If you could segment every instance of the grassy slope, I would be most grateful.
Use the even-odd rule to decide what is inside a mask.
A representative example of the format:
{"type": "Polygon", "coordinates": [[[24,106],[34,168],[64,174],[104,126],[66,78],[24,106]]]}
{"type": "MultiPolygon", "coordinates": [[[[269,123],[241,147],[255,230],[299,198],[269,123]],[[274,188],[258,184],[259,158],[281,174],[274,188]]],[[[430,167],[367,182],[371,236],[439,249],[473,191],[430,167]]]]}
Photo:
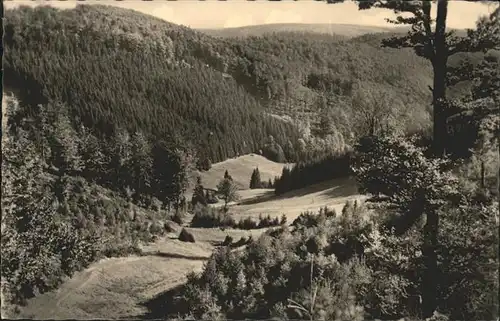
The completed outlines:
{"type": "MultiPolygon", "coordinates": [[[[235,240],[251,235],[256,239],[264,230],[244,231],[240,230],[200,229],[189,228],[197,240],[195,244],[181,242],[175,239],[178,233],[172,233],[150,245],[143,246],[144,256],[135,256],[107,259],[95,263],[85,270],[77,273],[57,290],[31,299],[16,317],[61,319],[70,318],[84,319],[91,318],[127,318],[148,313],[144,303],[183,283],[188,272],[201,270],[204,262],[210,255],[217,243],[222,242],[226,235],[231,235],[235,240]]],[[[289,224],[303,210],[317,210],[322,206],[328,205],[340,211],[345,201],[350,198],[359,198],[352,180],[338,180],[324,183],[289,193],[278,198],[259,200],[268,190],[250,190],[242,191],[243,198],[239,204],[247,202],[254,204],[232,206],[231,211],[237,216],[256,216],[260,213],[275,215],[281,215],[284,210],[287,214],[289,224]]],[[[267,167],[260,156],[245,155],[232,163],[256,157],[259,167],[267,167]]],[[[212,165],[216,169],[226,165],[232,160],[212,165]]],[[[238,171],[234,171],[234,177],[240,177],[238,171]]],[[[267,164],[267,166],[279,166],[276,164],[267,164]]],[[[272,174],[277,174],[271,170],[267,170],[272,174]]]]}
{"type": "Polygon", "coordinates": [[[282,214],[286,214],[287,220],[290,223],[304,211],[309,211],[316,212],[321,208],[327,206],[334,209],[340,213],[346,201],[354,199],[361,199],[365,198],[358,194],[354,180],[350,178],[328,181],[297,190],[292,191],[278,197],[274,196],[271,190],[256,196],[252,199],[243,200],[231,208],[231,212],[236,216],[241,218],[248,217],[258,218],[260,214],[279,218],[282,214]]]}
{"type": "Polygon", "coordinates": [[[240,189],[248,189],[251,175],[254,169],[258,166],[262,181],[267,181],[281,175],[282,169],[286,164],[273,162],[260,155],[254,154],[250,154],[234,158],[221,162],[212,165],[212,168],[208,171],[200,173],[204,187],[215,189],[217,184],[224,176],[225,171],[227,170],[240,189]]]}

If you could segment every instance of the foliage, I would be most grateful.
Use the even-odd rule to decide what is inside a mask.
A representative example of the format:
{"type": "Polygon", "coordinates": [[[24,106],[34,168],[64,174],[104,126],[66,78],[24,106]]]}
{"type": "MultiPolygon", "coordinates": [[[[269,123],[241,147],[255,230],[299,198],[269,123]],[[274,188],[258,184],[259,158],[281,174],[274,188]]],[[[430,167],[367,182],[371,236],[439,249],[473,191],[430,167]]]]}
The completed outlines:
{"type": "MultiPolygon", "coordinates": [[[[41,117],[36,119],[37,123],[29,123],[27,118],[15,117],[24,111],[22,107],[7,112],[15,119],[10,118],[9,126],[3,137],[2,160],[2,270],[2,286],[14,303],[22,303],[26,298],[56,288],[65,276],[69,276],[103,256],[125,255],[138,252],[138,242],[150,242],[157,236],[163,234],[163,229],[158,228],[158,221],[167,215],[158,208],[152,212],[144,208],[140,210],[121,194],[95,184],[109,179],[114,180],[105,174],[110,169],[105,147],[101,150],[99,142],[84,128],[80,129],[82,135],[67,125],[67,116],[48,105],[40,111],[41,117]]],[[[129,160],[140,153],[134,151],[122,157],[129,160]]],[[[148,186],[142,182],[134,186],[148,186]]]]}
{"type": "MultiPolygon", "coordinates": [[[[476,29],[468,29],[466,37],[459,37],[452,31],[447,31],[446,24],[448,13],[448,1],[440,1],[436,3],[437,11],[435,20],[431,15],[432,2],[428,1],[402,2],[395,0],[388,0],[384,1],[358,1],[359,10],[374,8],[380,8],[392,10],[396,15],[396,19],[387,19],[388,22],[399,25],[407,25],[412,26],[405,36],[394,36],[383,40],[383,46],[395,48],[412,48],[416,54],[430,61],[433,68],[433,85],[431,89],[433,96],[432,102],[433,108],[433,146],[434,154],[439,157],[445,154],[447,137],[446,120],[450,116],[447,107],[447,88],[449,84],[450,73],[453,77],[453,70],[448,63],[450,57],[458,53],[469,52],[485,52],[490,49],[497,47],[499,41],[498,32],[500,8],[496,9],[489,17],[479,20],[476,29]],[[435,26],[433,31],[434,22],[435,26]]],[[[344,1],[326,1],[330,3],[336,3],[344,1]]]]}
{"type": "Polygon", "coordinates": [[[227,206],[229,202],[235,201],[239,199],[238,188],[229,175],[228,173],[226,177],[219,182],[217,186],[218,193],[224,200],[224,209],[227,210],[227,206]]]}
{"type": "Polygon", "coordinates": [[[205,206],[197,205],[194,210],[194,215],[189,226],[197,228],[204,227],[202,228],[225,227],[235,227],[236,223],[233,217],[229,213],[205,206]]]}
{"type": "MultiPolygon", "coordinates": [[[[226,246],[214,253],[199,276],[192,275],[180,298],[171,304],[189,307],[193,317],[200,318],[216,312],[219,318],[243,319],[247,318],[314,319],[343,320],[374,319],[396,319],[404,317],[422,318],[422,307],[420,301],[423,290],[420,285],[424,276],[425,258],[422,254],[423,237],[417,226],[410,227],[404,235],[399,235],[385,223],[390,217],[377,210],[371,210],[362,203],[347,203],[340,215],[324,208],[318,214],[304,213],[294,222],[292,230],[284,227],[267,232],[255,242],[251,242],[241,251],[231,253],[229,244],[238,244],[227,241],[226,246]]],[[[441,215],[439,257],[440,276],[438,309],[440,313],[452,319],[467,317],[494,319],[498,310],[496,286],[498,282],[497,273],[498,254],[495,250],[495,245],[498,240],[498,202],[488,205],[469,205],[460,209],[443,207],[441,215]],[[478,215],[466,215],[481,209],[478,215]]]]}
{"type": "Polygon", "coordinates": [[[499,242],[498,219],[499,208],[497,202],[482,204],[476,204],[472,203],[458,208],[448,208],[440,214],[442,222],[439,235],[439,241],[442,245],[440,251],[440,273],[441,277],[439,298],[443,313],[449,315],[450,319],[463,319],[490,320],[497,319],[499,314],[498,281],[498,264],[499,260],[498,247],[499,242]]]}
{"type": "Polygon", "coordinates": [[[8,10],[5,29],[5,62],[6,86],[19,88],[24,101],[34,104],[60,100],[70,112],[70,119],[78,119],[100,135],[110,135],[116,126],[133,133],[139,130],[146,135],[177,145],[189,141],[197,152],[199,168],[208,169],[210,164],[236,155],[263,149],[265,156],[280,162],[285,155],[287,161],[298,161],[296,150],[299,137],[295,121],[289,122],[273,116],[286,115],[293,119],[309,110],[314,118],[324,112],[315,106],[318,97],[335,100],[327,106],[334,118],[335,132],[351,143],[355,138],[350,125],[359,123],[343,106],[349,105],[356,88],[395,93],[395,99],[407,106],[415,106],[408,118],[427,127],[425,99],[430,98],[426,84],[430,78],[430,69],[425,61],[406,51],[400,52],[354,40],[341,40],[321,35],[301,35],[284,33],[241,39],[219,39],[129,10],[99,6],[78,5],[75,9],[65,10],[43,7],[8,10]],[[261,141],[271,134],[276,142],[262,146],[261,141]],[[98,89],[94,84],[102,84],[98,89]]]}
{"type": "Polygon", "coordinates": [[[190,225],[191,227],[202,228],[227,227],[246,230],[270,227],[281,225],[281,224],[278,218],[273,218],[269,215],[264,217],[261,215],[258,220],[254,220],[249,217],[236,221],[232,215],[226,211],[222,211],[217,209],[199,205],[195,207],[194,214],[190,225]]]}
{"type": "Polygon", "coordinates": [[[200,204],[205,206],[207,205],[207,201],[201,179],[200,175],[199,177],[198,175],[196,185],[194,189],[193,194],[191,201],[192,206],[196,206],[196,204],[200,204]]]}
{"type": "MultiPolygon", "coordinates": [[[[311,303],[309,293],[313,290],[317,293],[313,311],[314,318],[338,320],[339,319],[357,320],[364,318],[363,307],[359,305],[361,297],[366,293],[365,287],[371,283],[369,268],[360,260],[354,256],[342,263],[337,260],[335,255],[328,254],[330,237],[342,244],[343,237],[337,234],[342,231],[346,235],[368,225],[350,224],[356,222],[355,218],[364,215],[364,208],[351,204],[346,207],[344,219],[338,219],[331,215],[325,218],[323,223],[311,227],[303,226],[292,231],[285,227],[270,231],[256,241],[250,243],[240,252],[232,252],[226,247],[219,249],[211,258],[200,276],[190,276],[186,290],[177,304],[190,307],[194,317],[198,318],[217,311],[218,317],[235,319],[250,318],[266,318],[273,317],[302,319],[309,316],[292,307],[289,302],[299,301],[302,305],[307,306],[311,303]],[[309,244],[312,239],[319,243],[319,251],[311,253],[309,244]]],[[[334,251],[338,251],[343,246],[338,246],[334,251]]]]}
{"type": "Polygon", "coordinates": [[[429,295],[427,291],[430,270],[436,276],[433,280],[436,287],[434,294],[437,307],[452,318],[473,318],[490,319],[496,317],[498,308],[494,303],[494,294],[484,289],[478,290],[485,284],[492,288],[498,281],[494,275],[496,271],[492,264],[499,261],[494,248],[498,235],[492,228],[498,216],[492,213],[498,210],[498,204],[477,185],[465,177],[459,178],[450,172],[450,162],[442,159],[428,159],[421,148],[400,137],[388,137],[378,138],[370,137],[361,141],[357,148],[358,156],[355,163],[355,169],[362,191],[374,194],[380,193],[386,196],[384,209],[391,213],[388,217],[390,221],[389,227],[393,226],[397,235],[402,235],[414,226],[421,226],[421,217],[425,215],[424,231],[420,247],[422,251],[423,274],[415,281],[422,285],[421,296],[429,295]],[[480,250],[481,254],[469,255],[464,253],[475,253],[480,250]],[[473,235],[481,235],[480,239],[474,239],[473,235]],[[439,218],[438,225],[433,216],[439,218]],[[464,293],[463,298],[459,292],[464,293]]]}
{"type": "Polygon", "coordinates": [[[420,202],[420,206],[429,206],[424,209],[429,210],[437,208],[442,204],[441,200],[452,196],[455,191],[457,181],[443,170],[447,164],[447,160],[437,159],[428,159],[423,148],[417,147],[414,143],[415,138],[408,138],[393,135],[381,137],[364,137],[356,147],[357,156],[352,164],[362,193],[368,193],[376,195],[381,194],[388,197],[390,202],[403,212],[409,211],[412,206],[416,206],[415,202],[420,202]]]}
{"type": "Polygon", "coordinates": [[[36,156],[36,151],[32,143],[27,138],[24,132],[20,132],[17,141],[6,140],[2,149],[2,274],[2,280],[6,282],[7,291],[11,293],[11,298],[17,303],[21,302],[26,298],[45,292],[59,285],[64,275],[70,275],[82,266],[84,267],[94,260],[97,255],[92,237],[78,232],[74,227],[57,213],[57,209],[54,205],[56,200],[50,189],[47,178],[43,173],[43,164],[36,156]]]}

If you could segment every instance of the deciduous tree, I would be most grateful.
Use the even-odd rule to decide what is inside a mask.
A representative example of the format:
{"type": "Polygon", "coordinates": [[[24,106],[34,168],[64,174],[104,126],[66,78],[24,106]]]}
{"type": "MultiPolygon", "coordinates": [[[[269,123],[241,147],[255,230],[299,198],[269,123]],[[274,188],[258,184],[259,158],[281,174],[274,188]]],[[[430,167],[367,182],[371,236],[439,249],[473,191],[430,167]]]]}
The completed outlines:
{"type": "Polygon", "coordinates": [[[239,199],[238,189],[236,185],[232,180],[233,179],[225,178],[221,180],[217,186],[218,193],[221,195],[224,200],[224,210],[228,211],[227,210],[227,205],[228,203],[236,200],[239,199]]]}

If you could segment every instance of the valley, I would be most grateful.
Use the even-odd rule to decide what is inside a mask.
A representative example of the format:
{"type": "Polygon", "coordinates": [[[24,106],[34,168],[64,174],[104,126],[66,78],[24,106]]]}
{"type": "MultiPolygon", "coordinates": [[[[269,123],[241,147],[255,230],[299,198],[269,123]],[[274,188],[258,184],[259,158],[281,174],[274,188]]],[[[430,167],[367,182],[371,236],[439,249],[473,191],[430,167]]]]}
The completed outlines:
{"type": "Polygon", "coordinates": [[[499,320],[498,272],[500,157],[500,5],[494,11],[474,11],[475,28],[450,30],[454,1],[334,1],[315,3],[316,12],[353,9],[361,15],[345,24],[275,23],[278,10],[246,27],[215,30],[191,28],[122,5],[80,4],[62,9],[47,5],[14,5],[5,10],[3,52],[1,231],[1,318],[25,319],[326,320],[404,320],[408,321],[499,320]],[[357,23],[361,17],[386,21],[374,27],[357,23]],[[379,12],[394,13],[398,21],[391,21],[379,12]]]}
{"type": "MultiPolygon", "coordinates": [[[[256,239],[267,229],[245,230],[210,228],[187,228],[194,236],[197,243],[185,243],[177,239],[181,227],[177,225],[175,231],[162,237],[153,243],[141,245],[142,255],[103,259],[68,279],[56,290],[30,299],[25,307],[21,307],[19,314],[9,315],[10,318],[63,319],[117,319],[141,317],[158,311],[150,311],[147,303],[185,283],[187,274],[192,271],[200,273],[215,248],[220,246],[226,236],[230,236],[235,240],[250,236],[256,239]]],[[[326,206],[340,213],[347,200],[362,200],[363,196],[357,194],[356,187],[351,179],[343,179],[323,183],[288,193],[279,197],[263,200],[272,190],[261,189],[251,190],[247,188],[240,191],[241,199],[235,204],[231,205],[229,211],[236,218],[250,217],[255,218],[262,214],[278,217],[285,213],[290,224],[302,211],[316,211],[326,206]]],[[[253,168],[258,167],[269,177],[280,176],[282,166],[286,165],[272,162],[260,156],[252,154],[238,157],[224,162],[213,164],[211,170],[202,173],[203,180],[207,182],[215,182],[221,177],[226,169],[230,171],[235,181],[243,184],[248,178],[253,168]]],[[[189,217],[184,225],[189,227],[189,217]]]]}

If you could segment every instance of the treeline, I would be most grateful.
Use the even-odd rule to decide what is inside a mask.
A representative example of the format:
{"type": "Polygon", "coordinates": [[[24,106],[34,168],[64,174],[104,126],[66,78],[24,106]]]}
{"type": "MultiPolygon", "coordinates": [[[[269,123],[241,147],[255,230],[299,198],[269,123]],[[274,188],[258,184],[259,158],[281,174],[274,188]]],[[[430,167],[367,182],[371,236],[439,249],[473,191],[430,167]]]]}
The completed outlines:
{"type": "Polygon", "coordinates": [[[33,142],[41,159],[47,166],[46,170],[56,176],[78,176],[86,179],[90,182],[105,186],[120,193],[132,202],[150,209],[157,199],[164,208],[174,208],[180,205],[183,194],[189,182],[189,176],[196,166],[195,152],[186,145],[177,145],[161,140],[156,141],[139,131],[131,133],[123,129],[116,129],[108,139],[99,138],[92,129],[82,125],[75,129],[72,125],[65,105],[50,103],[44,106],[40,105],[35,111],[30,107],[10,105],[9,117],[10,131],[24,130],[29,140],[33,142]],[[31,114],[30,118],[26,118],[27,113],[31,114]]]}
{"type": "MultiPolygon", "coordinates": [[[[140,131],[147,135],[174,145],[186,142],[193,144],[200,158],[216,162],[236,155],[257,151],[265,138],[271,135],[282,146],[289,140],[295,141],[299,134],[292,124],[264,115],[260,104],[232,79],[224,78],[221,73],[205,66],[205,62],[191,58],[187,63],[182,56],[187,49],[179,49],[169,36],[190,37],[192,32],[164,23],[145,23],[145,27],[152,28],[150,35],[146,29],[134,32],[124,18],[117,13],[112,29],[104,23],[92,25],[87,22],[106,19],[108,8],[80,6],[72,10],[59,10],[48,7],[27,8],[23,7],[8,11],[5,26],[4,77],[6,87],[19,89],[23,103],[31,105],[53,101],[61,101],[69,110],[69,117],[77,127],[82,124],[95,130],[96,135],[110,137],[117,128],[122,128],[132,133],[140,131]],[[160,31],[163,25],[165,32],[160,31]]],[[[191,47],[191,57],[197,51],[191,47]]],[[[125,11],[127,17],[135,14],[125,11]]]]}
{"type": "Polygon", "coordinates": [[[216,228],[214,227],[240,229],[245,230],[258,229],[282,225],[285,225],[287,221],[285,215],[283,215],[280,220],[277,216],[273,218],[269,215],[265,216],[261,215],[256,219],[252,219],[250,216],[243,219],[237,220],[231,214],[226,211],[201,205],[195,206],[194,216],[191,222],[191,227],[198,228],[216,228]]]}
{"type": "Polygon", "coordinates": [[[302,188],[308,186],[332,179],[347,177],[352,174],[351,163],[351,153],[347,153],[343,154],[335,154],[312,160],[306,163],[299,163],[290,168],[285,166],[280,177],[276,178],[273,185],[276,195],[280,195],[289,191],[302,188]]]}

